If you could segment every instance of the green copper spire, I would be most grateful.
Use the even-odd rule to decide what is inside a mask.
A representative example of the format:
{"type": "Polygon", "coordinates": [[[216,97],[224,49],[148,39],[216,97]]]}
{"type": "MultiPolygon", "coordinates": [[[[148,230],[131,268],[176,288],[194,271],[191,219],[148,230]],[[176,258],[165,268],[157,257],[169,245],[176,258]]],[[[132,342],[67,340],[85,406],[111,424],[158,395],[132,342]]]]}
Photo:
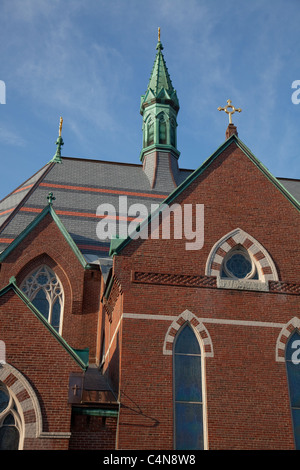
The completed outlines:
{"type": "Polygon", "coordinates": [[[179,110],[179,103],[176,91],[173,86],[164,57],[162,52],[163,46],[160,40],[160,29],[159,27],[158,42],[156,48],[157,52],[146,92],[141,97],[140,108],[140,112],[143,117],[143,148],[140,158],[143,162],[146,153],[151,150],[156,149],[171,151],[174,157],[178,158],[179,154],[177,147],[177,114],[179,110]]]}
{"type": "Polygon", "coordinates": [[[143,115],[143,109],[148,105],[155,99],[168,100],[173,107],[178,111],[179,109],[179,102],[177,97],[176,90],[174,89],[162,51],[163,50],[163,46],[160,40],[160,31],[158,41],[156,48],[157,51],[149,82],[148,87],[145,94],[141,98],[141,106],[140,110],[143,115]]]}

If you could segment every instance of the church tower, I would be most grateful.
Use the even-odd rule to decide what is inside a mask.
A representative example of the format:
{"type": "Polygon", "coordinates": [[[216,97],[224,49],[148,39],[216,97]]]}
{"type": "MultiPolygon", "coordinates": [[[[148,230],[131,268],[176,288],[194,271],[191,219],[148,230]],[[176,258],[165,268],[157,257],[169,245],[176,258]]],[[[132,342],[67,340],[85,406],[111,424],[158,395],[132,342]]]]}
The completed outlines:
{"type": "Polygon", "coordinates": [[[172,84],[162,51],[163,46],[160,40],[160,28],[158,29],[158,36],[157,51],[148,86],[145,94],[141,96],[140,112],[143,117],[143,147],[140,157],[145,172],[150,182],[152,189],[156,189],[173,190],[178,184],[178,160],[180,153],[177,148],[177,116],[179,109],[179,103],[176,91],[172,84]]]}

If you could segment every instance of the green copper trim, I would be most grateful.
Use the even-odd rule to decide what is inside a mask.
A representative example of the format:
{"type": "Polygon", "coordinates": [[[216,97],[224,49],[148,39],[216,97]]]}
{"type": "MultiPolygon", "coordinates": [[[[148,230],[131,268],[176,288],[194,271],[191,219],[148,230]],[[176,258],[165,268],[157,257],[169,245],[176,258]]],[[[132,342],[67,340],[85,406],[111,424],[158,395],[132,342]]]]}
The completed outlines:
{"type": "Polygon", "coordinates": [[[85,269],[89,269],[90,265],[86,261],[79,249],[57,215],[55,211],[52,206],[53,197],[52,196],[51,201],[33,221],[20,233],[0,255],[0,263],[4,261],[9,254],[22,242],[25,238],[40,222],[47,214],[50,214],[54,221],[65,238],[70,247],[78,259],[81,264],[85,269]]]}
{"type": "Polygon", "coordinates": [[[56,143],[57,147],[56,152],[52,159],[48,162],[50,163],[53,162],[58,163],[62,163],[61,156],[61,148],[64,144],[63,140],[61,136],[60,135],[57,139],[56,143]]]}
{"type": "Polygon", "coordinates": [[[95,416],[112,417],[118,417],[119,411],[118,409],[108,409],[94,408],[90,408],[72,407],[72,409],[76,414],[85,415],[95,416]]]}
{"type": "MultiPolygon", "coordinates": [[[[233,143],[235,143],[243,152],[257,167],[268,179],[287,199],[299,212],[300,210],[300,204],[287,190],[254,155],[246,145],[234,134],[224,142],[210,157],[206,159],[202,165],[186,178],[161,204],[156,211],[149,215],[148,218],[143,221],[139,224],[140,230],[147,225],[148,225],[153,218],[159,215],[162,209],[160,209],[161,206],[165,207],[169,205],[197,178],[206,170],[221,153],[233,143]]],[[[129,236],[124,240],[120,240],[118,245],[115,240],[111,245],[109,254],[112,256],[119,254],[122,250],[133,239],[129,236]]]]}
{"type": "Polygon", "coordinates": [[[76,350],[70,347],[68,343],[62,338],[50,324],[33,304],[29,300],[27,296],[22,292],[16,284],[16,278],[12,277],[9,284],[0,291],[0,297],[6,294],[11,288],[15,293],[24,303],[32,312],[44,325],[57,340],[61,345],[67,352],[77,363],[83,370],[86,370],[88,366],[88,362],[86,352],[88,350],[76,350]]]}
{"type": "Polygon", "coordinates": [[[144,157],[144,156],[146,153],[150,153],[154,150],[159,151],[171,151],[175,158],[176,156],[177,160],[180,156],[180,153],[176,148],[171,145],[165,144],[153,144],[149,146],[142,149],[142,150],[140,153],[140,160],[143,161],[144,157]]]}
{"type": "Polygon", "coordinates": [[[143,163],[145,153],[157,148],[161,148],[167,150],[171,150],[174,156],[178,158],[180,154],[177,149],[177,116],[179,109],[179,103],[176,91],[173,86],[162,51],[163,47],[159,37],[156,49],[157,51],[149,82],[145,94],[141,96],[140,105],[140,113],[143,117],[143,147],[140,154],[140,159],[143,163]]]}
{"type": "Polygon", "coordinates": [[[162,51],[163,47],[162,43],[159,40],[156,47],[157,51],[153,67],[151,73],[150,78],[147,89],[145,93],[141,98],[141,113],[143,107],[146,103],[150,103],[154,98],[158,98],[172,100],[176,107],[179,109],[179,102],[177,96],[176,90],[174,89],[162,51]]]}

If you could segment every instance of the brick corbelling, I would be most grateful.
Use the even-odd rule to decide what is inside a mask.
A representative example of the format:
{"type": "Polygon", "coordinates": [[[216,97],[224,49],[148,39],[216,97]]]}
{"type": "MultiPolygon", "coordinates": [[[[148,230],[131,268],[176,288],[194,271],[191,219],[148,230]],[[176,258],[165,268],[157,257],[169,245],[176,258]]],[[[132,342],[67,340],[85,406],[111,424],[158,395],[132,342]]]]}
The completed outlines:
{"type": "Polygon", "coordinates": [[[137,283],[169,285],[189,287],[216,287],[216,278],[212,276],[194,276],[177,274],[167,273],[142,272],[132,271],[132,282],[137,283]]]}
{"type": "Polygon", "coordinates": [[[300,283],[294,283],[279,281],[269,281],[269,284],[270,292],[277,293],[297,295],[300,295],[300,283]]]}
{"type": "MultiPolygon", "coordinates": [[[[166,285],[202,288],[210,288],[214,289],[217,288],[216,276],[195,276],[183,275],[168,273],[140,272],[136,271],[132,271],[131,276],[131,280],[133,283],[148,284],[166,285]]],[[[269,281],[269,292],[274,293],[300,295],[300,283],[294,283],[275,281],[269,281]]],[[[269,268],[265,267],[265,272],[269,273],[269,268]]]]}
{"type": "Polygon", "coordinates": [[[113,278],[112,285],[108,298],[103,297],[103,302],[104,308],[108,316],[110,322],[112,322],[112,315],[120,294],[122,294],[122,289],[121,284],[117,277],[114,274],[113,278]]]}

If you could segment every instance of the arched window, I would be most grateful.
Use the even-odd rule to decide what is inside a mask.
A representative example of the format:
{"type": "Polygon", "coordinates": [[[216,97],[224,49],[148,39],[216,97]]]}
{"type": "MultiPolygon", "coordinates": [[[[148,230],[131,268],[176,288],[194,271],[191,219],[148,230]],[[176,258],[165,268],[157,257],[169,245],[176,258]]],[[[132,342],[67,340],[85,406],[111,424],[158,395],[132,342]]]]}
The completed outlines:
{"type": "Polygon", "coordinates": [[[21,285],[21,289],[26,295],[32,303],[53,327],[57,332],[61,333],[62,325],[63,304],[64,298],[62,285],[55,273],[47,266],[43,265],[33,272],[25,279],[21,285]]]}
{"type": "Polygon", "coordinates": [[[159,119],[159,143],[162,144],[166,144],[167,142],[167,130],[165,118],[162,114],[159,119]]]}
{"type": "Polygon", "coordinates": [[[147,146],[149,146],[153,144],[154,142],[154,123],[151,119],[148,121],[147,128],[147,146]]]}
{"type": "Polygon", "coordinates": [[[300,448],[300,335],[297,329],[292,335],[291,335],[286,347],[286,351],[285,355],[288,381],[289,389],[291,410],[293,423],[295,444],[296,449],[299,450],[300,448]]]}
{"type": "Polygon", "coordinates": [[[195,450],[204,448],[203,429],[203,408],[202,375],[201,349],[197,338],[191,326],[187,322],[179,331],[174,343],[174,409],[175,431],[175,449],[180,450],[195,450]]]}
{"type": "Polygon", "coordinates": [[[22,422],[15,402],[13,398],[4,384],[0,383],[0,450],[18,450],[21,446],[22,422]]]}
{"type": "Polygon", "coordinates": [[[174,147],[176,147],[176,124],[174,120],[175,119],[171,119],[170,124],[170,144],[174,147]]]}

